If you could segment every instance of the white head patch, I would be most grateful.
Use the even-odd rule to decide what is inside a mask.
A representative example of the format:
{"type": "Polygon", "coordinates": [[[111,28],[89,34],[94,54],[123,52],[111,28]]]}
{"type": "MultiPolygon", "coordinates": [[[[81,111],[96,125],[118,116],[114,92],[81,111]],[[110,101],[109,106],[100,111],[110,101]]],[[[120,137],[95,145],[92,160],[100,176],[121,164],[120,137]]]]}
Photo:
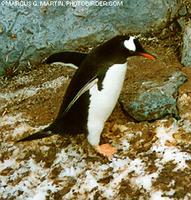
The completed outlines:
{"type": "Polygon", "coordinates": [[[124,41],[124,46],[128,49],[132,51],[136,51],[136,47],[134,41],[135,37],[131,36],[130,37],[129,39],[124,41]]]}

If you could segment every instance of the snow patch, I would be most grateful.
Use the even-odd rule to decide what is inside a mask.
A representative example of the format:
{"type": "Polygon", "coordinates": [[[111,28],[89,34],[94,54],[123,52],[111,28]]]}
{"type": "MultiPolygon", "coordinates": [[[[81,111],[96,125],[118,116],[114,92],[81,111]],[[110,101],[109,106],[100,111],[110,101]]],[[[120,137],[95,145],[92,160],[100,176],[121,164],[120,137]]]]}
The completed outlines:
{"type": "Polygon", "coordinates": [[[16,160],[14,159],[8,159],[10,160],[5,160],[2,162],[0,162],[0,170],[3,171],[5,169],[15,165],[16,164],[16,160]]]}
{"type": "Polygon", "coordinates": [[[150,191],[152,188],[152,182],[158,177],[158,173],[151,173],[153,174],[148,174],[140,176],[133,178],[134,185],[135,183],[138,187],[139,185],[139,188],[143,188],[142,187],[148,191],[150,191]]]}
{"type": "Polygon", "coordinates": [[[59,175],[59,178],[68,177],[77,177],[77,176],[81,171],[82,170],[78,167],[79,168],[75,168],[71,166],[72,167],[65,167],[61,172],[59,175]]]}
{"type": "Polygon", "coordinates": [[[167,197],[162,197],[163,193],[162,191],[155,191],[151,193],[151,197],[150,200],[171,200],[171,198],[167,197]]]}
{"type": "Polygon", "coordinates": [[[43,167],[43,163],[39,163],[37,164],[32,158],[30,159],[26,161],[22,161],[19,163],[12,159],[5,161],[4,162],[4,163],[0,165],[0,170],[6,169],[8,167],[12,168],[14,170],[13,174],[9,174],[2,176],[0,176],[1,183],[0,192],[0,197],[7,199],[11,196],[12,197],[16,197],[17,200],[28,199],[43,200],[48,194],[48,192],[56,192],[59,188],[55,186],[52,181],[47,178],[46,178],[50,170],[43,167]],[[22,180],[17,183],[18,184],[14,184],[14,181],[17,181],[18,178],[22,180]],[[26,173],[29,173],[29,176],[25,176],[26,173]]]}
{"type": "Polygon", "coordinates": [[[88,172],[87,170],[85,174],[86,174],[85,184],[87,187],[86,186],[86,191],[90,192],[93,188],[98,187],[98,184],[96,179],[95,176],[94,176],[90,173],[92,172],[88,170],[88,172]]]}
{"type": "Polygon", "coordinates": [[[174,145],[168,146],[170,145],[166,145],[166,142],[174,142],[173,134],[177,132],[178,131],[178,127],[176,122],[175,122],[168,128],[167,128],[163,126],[157,128],[156,131],[156,132],[158,139],[153,145],[151,149],[151,151],[156,152],[161,159],[159,160],[158,161],[158,165],[160,166],[170,161],[174,161],[177,165],[175,169],[173,170],[183,169],[187,167],[186,160],[191,160],[191,156],[189,153],[185,152],[183,152],[180,150],[174,145]]]}
{"type": "Polygon", "coordinates": [[[178,125],[175,121],[169,128],[167,128],[163,126],[158,127],[156,130],[156,135],[158,138],[158,143],[160,143],[160,145],[163,145],[161,146],[165,145],[166,142],[170,141],[174,141],[173,134],[177,132],[178,130],[178,125]]]}
{"type": "Polygon", "coordinates": [[[10,126],[15,124],[17,122],[22,122],[25,120],[21,117],[22,115],[23,114],[19,113],[15,115],[5,115],[5,116],[0,118],[0,123],[1,121],[0,126],[1,127],[2,127],[6,125],[10,125],[10,126]]]}
{"type": "Polygon", "coordinates": [[[23,123],[21,124],[15,128],[12,134],[13,137],[15,137],[15,136],[23,134],[25,132],[31,131],[33,128],[29,125],[25,123],[23,123]]]}

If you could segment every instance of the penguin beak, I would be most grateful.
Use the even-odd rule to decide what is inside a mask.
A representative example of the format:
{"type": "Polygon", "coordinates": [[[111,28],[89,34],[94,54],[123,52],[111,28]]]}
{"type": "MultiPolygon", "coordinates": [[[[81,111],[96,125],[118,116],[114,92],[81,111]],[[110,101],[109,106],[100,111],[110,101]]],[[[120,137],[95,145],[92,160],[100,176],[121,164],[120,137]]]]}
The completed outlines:
{"type": "Polygon", "coordinates": [[[155,56],[150,54],[146,52],[140,52],[137,54],[151,60],[155,60],[157,58],[155,56]]]}

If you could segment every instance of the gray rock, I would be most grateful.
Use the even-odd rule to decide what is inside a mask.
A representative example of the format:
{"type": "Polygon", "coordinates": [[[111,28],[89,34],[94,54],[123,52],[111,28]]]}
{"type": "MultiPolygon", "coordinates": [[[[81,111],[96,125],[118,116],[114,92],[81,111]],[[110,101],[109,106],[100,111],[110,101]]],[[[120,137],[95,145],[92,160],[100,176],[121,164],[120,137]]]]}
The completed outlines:
{"type": "Polygon", "coordinates": [[[179,15],[182,16],[188,15],[187,14],[187,8],[185,4],[183,7],[182,5],[182,7],[179,11],[179,15]]]}
{"type": "Polygon", "coordinates": [[[37,5],[33,6],[32,1],[28,1],[27,5],[19,5],[19,1],[6,1],[4,2],[13,2],[12,5],[6,5],[0,4],[0,22],[3,26],[3,33],[1,30],[0,39],[0,74],[2,74],[5,68],[9,66],[17,67],[20,66],[26,66],[27,63],[35,64],[40,62],[45,57],[57,51],[64,50],[77,50],[83,47],[87,48],[96,45],[104,40],[112,37],[117,34],[124,33],[144,33],[150,30],[160,30],[170,20],[175,16],[182,3],[175,0],[165,0],[165,4],[163,0],[154,1],[140,0],[136,1],[128,0],[118,1],[123,3],[118,7],[112,6],[79,6],[71,5],[65,6],[51,5],[40,5],[40,2],[48,2],[37,0],[37,5]],[[17,6],[13,3],[17,2],[17,6]]]}
{"type": "Polygon", "coordinates": [[[183,40],[183,46],[182,55],[181,62],[184,66],[191,67],[191,21],[190,24],[189,22],[185,28],[185,30],[183,40]]]}
{"type": "Polygon", "coordinates": [[[151,81],[143,82],[142,86],[130,101],[126,99],[129,97],[123,92],[121,96],[120,97],[120,102],[126,112],[132,117],[138,121],[149,121],[158,119],[164,117],[168,115],[174,116],[175,118],[179,118],[179,117],[176,105],[176,100],[179,86],[183,84],[186,80],[186,76],[181,72],[179,71],[175,71],[167,81],[163,82],[160,83],[151,81]]]}
{"type": "Polygon", "coordinates": [[[3,24],[0,23],[0,33],[1,35],[4,31],[4,27],[3,24]]]}
{"type": "Polygon", "coordinates": [[[177,21],[182,30],[185,30],[186,24],[187,26],[187,21],[186,17],[179,17],[181,18],[177,19],[177,21]]]}

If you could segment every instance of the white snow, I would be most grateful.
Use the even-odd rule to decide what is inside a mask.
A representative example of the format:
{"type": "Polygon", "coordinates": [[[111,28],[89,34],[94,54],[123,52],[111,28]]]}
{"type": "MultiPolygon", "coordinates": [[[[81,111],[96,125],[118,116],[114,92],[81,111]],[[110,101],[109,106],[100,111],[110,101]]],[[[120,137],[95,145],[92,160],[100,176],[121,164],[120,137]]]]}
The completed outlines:
{"type": "Polygon", "coordinates": [[[37,193],[33,195],[31,195],[33,196],[26,199],[27,200],[45,200],[46,199],[46,195],[47,193],[43,191],[37,191],[37,193]]]}
{"type": "Polygon", "coordinates": [[[1,127],[2,127],[6,125],[13,125],[17,122],[22,122],[23,120],[21,116],[23,115],[20,113],[19,114],[13,115],[6,115],[0,118],[0,123],[1,121],[0,126],[1,127]]]}
{"type": "Polygon", "coordinates": [[[86,179],[84,184],[86,185],[86,191],[90,192],[92,189],[98,186],[97,180],[96,180],[95,176],[92,175],[90,170],[88,170],[87,172],[86,170],[85,176],[86,174],[86,179]]]}
{"type": "Polygon", "coordinates": [[[29,161],[23,161],[20,163],[16,162],[13,160],[8,161],[8,160],[4,162],[3,167],[0,164],[0,169],[7,169],[4,167],[10,167],[14,169],[14,173],[12,175],[4,176],[0,176],[1,183],[0,192],[0,197],[6,198],[10,196],[17,196],[17,200],[27,199],[44,200],[49,191],[55,192],[58,188],[54,185],[52,181],[47,179],[42,180],[42,177],[47,177],[48,173],[49,170],[44,168],[42,163],[37,163],[32,159],[27,160],[29,161]],[[26,172],[29,172],[29,176],[25,177],[25,175],[16,185],[12,184],[7,184],[7,182],[17,180],[18,178],[23,176],[26,172]],[[22,192],[24,193],[19,196],[18,195],[18,191],[24,191],[22,192]]]}
{"type": "Polygon", "coordinates": [[[59,178],[66,177],[77,177],[77,176],[81,171],[81,169],[77,168],[75,168],[71,166],[72,167],[65,167],[59,175],[59,178]]]}
{"type": "Polygon", "coordinates": [[[33,128],[29,125],[27,123],[23,123],[19,125],[14,129],[14,130],[12,134],[13,138],[14,137],[18,135],[20,135],[26,132],[33,130],[33,128]]]}
{"type": "Polygon", "coordinates": [[[172,135],[178,131],[178,125],[175,121],[169,128],[164,127],[163,125],[158,127],[156,130],[156,135],[158,138],[158,143],[160,143],[160,145],[164,146],[166,142],[170,141],[174,141],[174,139],[172,135]]]}
{"type": "Polygon", "coordinates": [[[8,160],[4,160],[4,162],[0,162],[0,167],[1,171],[2,171],[7,168],[12,167],[10,166],[15,165],[16,162],[15,159],[10,159],[8,160]]]}
{"type": "Polygon", "coordinates": [[[176,122],[174,122],[169,128],[165,128],[162,124],[162,126],[157,128],[156,131],[158,139],[153,145],[151,149],[151,151],[158,153],[160,160],[158,160],[158,164],[161,165],[162,165],[168,162],[168,161],[172,161],[176,163],[177,164],[177,168],[176,166],[175,170],[187,168],[186,160],[191,160],[191,156],[189,153],[185,152],[183,152],[174,145],[168,146],[170,145],[166,145],[166,141],[167,143],[168,141],[173,143],[175,141],[172,135],[178,131],[178,127],[176,122]]]}
{"type": "Polygon", "coordinates": [[[162,197],[163,193],[162,191],[156,191],[151,193],[151,197],[150,200],[171,200],[171,198],[167,197],[162,197]]]}
{"type": "Polygon", "coordinates": [[[158,177],[158,173],[154,173],[150,174],[147,174],[133,178],[134,185],[135,183],[138,187],[139,185],[139,188],[143,188],[142,187],[148,191],[150,191],[152,187],[152,181],[153,181],[158,177]]]}
{"type": "Polygon", "coordinates": [[[128,151],[130,146],[129,142],[127,140],[123,140],[122,143],[123,149],[124,151],[128,151]]]}

